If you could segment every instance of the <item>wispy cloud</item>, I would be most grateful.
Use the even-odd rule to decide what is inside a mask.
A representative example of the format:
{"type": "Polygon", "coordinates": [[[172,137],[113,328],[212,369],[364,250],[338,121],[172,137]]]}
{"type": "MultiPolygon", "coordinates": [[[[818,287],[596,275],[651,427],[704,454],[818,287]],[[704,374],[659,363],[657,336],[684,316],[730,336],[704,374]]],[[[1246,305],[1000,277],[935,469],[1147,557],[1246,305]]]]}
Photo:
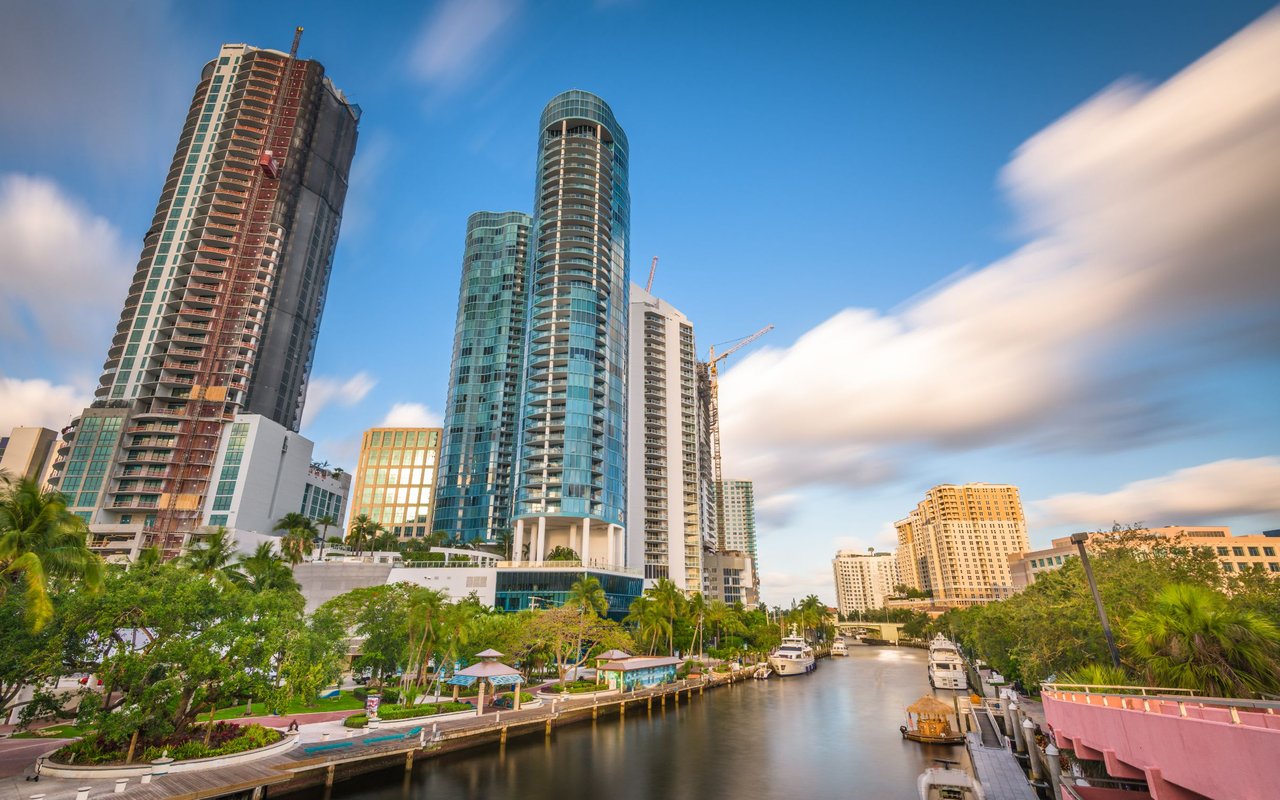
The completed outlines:
{"type": "Polygon", "coordinates": [[[304,431],[328,406],[335,404],[341,407],[350,408],[360,403],[376,385],[377,381],[365,372],[359,372],[346,379],[327,376],[313,377],[308,384],[301,427],[304,431]]]}
{"type": "Polygon", "coordinates": [[[1280,457],[1262,457],[1249,459],[1227,459],[1178,470],[1163,476],[1132,482],[1113,492],[1061,494],[1032,503],[1030,511],[1033,521],[1055,525],[1075,525],[1088,530],[1107,529],[1115,522],[1127,524],[1140,522],[1152,526],[1207,523],[1216,524],[1234,517],[1261,517],[1280,526],[1280,457]]]}
{"type": "Polygon", "coordinates": [[[903,447],[964,449],[994,444],[1042,444],[1049,440],[1091,450],[1167,434],[1163,428],[1173,414],[1169,383],[1138,378],[1155,363],[1182,382],[1208,363],[1255,356],[1237,343],[1275,337],[1280,327],[1280,224],[1280,81],[1280,14],[1269,15],[1159,87],[1147,88],[1127,83],[1109,89],[1022,145],[1002,176],[1032,241],[1006,258],[970,272],[890,313],[850,307],[781,348],[764,348],[745,358],[723,377],[721,396],[727,469],[756,479],[762,498],[816,481],[848,484],[893,476],[895,458],[903,447]]]}
{"type": "Polygon", "coordinates": [[[384,427],[440,427],[442,423],[442,415],[434,410],[421,403],[394,403],[380,424],[384,427]]]}
{"type": "Polygon", "coordinates": [[[41,341],[61,352],[87,350],[110,338],[128,282],[133,258],[115,227],[63,192],[53,181],[40,177],[12,174],[0,177],[0,268],[0,341],[15,348],[41,341]],[[74,319],[67,316],[68,310],[74,310],[74,319]]]}
{"type": "Polygon", "coordinates": [[[90,393],[74,386],[54,384],[42,379],[26,380],[0,376],[0,435],[7,435],[13,427],[21,426],[50,428],[57,430],[67,425],[75,414],[85,408],[92,399],[90,393]]]}
{"type": "Polygon", "coordinates": [[[469,83],[489,64],[498,48],[497,43],[521,8],[521,0],[444,0],[427,18],[411,52],[410,67],[415,76],[439,94],[447,94],[469,83]]]}

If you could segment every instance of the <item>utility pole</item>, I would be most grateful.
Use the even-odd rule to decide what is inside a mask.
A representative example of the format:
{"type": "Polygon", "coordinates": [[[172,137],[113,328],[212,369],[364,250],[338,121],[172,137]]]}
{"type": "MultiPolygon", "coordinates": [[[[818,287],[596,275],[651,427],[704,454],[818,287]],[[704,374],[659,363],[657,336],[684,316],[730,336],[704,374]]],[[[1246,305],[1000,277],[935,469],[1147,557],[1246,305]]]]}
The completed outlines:
{"type": "Polygon", "coordinates": [[[1096,607],[1113,665],[1118,669],[1122,668],[1117,648],[1099,591],[1097,587],[1086,548],[1086,543],[1089,536],[1088,532],[1080,532],[1071,535],[1071,542],[1077,546],[1085,573],[1096,607]]]}

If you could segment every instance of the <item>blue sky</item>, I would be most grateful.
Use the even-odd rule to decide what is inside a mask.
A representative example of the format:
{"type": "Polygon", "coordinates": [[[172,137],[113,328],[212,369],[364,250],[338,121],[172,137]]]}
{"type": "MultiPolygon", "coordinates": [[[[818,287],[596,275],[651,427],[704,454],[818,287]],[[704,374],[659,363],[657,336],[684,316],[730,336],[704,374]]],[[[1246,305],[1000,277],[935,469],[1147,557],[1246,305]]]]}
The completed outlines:
{"type": "Polygon", "coordinates": [[[1243,533],[1280,526],[1276,286],[1280,246],[1272,232],[1280,173],[1273,129],[1280,101],[1259,76],[1276,64],[1276,26],[1267,3],[819,4],[780,14],[778,4],[452,0],[354,10],[350,4],[23,3],[0,34],[0,238],[16,244],[0,252],[0,425],[58,424],[90,394],[199,69],[224,41],[287,49],[294,25],[305,25],[301,55],[319,60],[365,114],[304,429],[331,462],[350,465],[362,429],[386,420],[436,420],[444,402],[465,217],[474,210],[530,209],[537,116],[547,99],[566,88],[590,89],[609,101],[631,140],[632,270],[642,281],[652,255],[662,257],[654,290],[694,319],[701,347],[777,326],[724,380],[729,473],[759,481],[765,599],[779,604],[812,590],[831,602],[829,561],[836,547],[892,547],[891,527],[933,483],[988,480],[1021,486],[1036,544],[1065,531],[1139,520],[1154,524],[1228,521],[1243,533]],[[1225,57],[1197,62],[1221,44],[1225,57]]]}

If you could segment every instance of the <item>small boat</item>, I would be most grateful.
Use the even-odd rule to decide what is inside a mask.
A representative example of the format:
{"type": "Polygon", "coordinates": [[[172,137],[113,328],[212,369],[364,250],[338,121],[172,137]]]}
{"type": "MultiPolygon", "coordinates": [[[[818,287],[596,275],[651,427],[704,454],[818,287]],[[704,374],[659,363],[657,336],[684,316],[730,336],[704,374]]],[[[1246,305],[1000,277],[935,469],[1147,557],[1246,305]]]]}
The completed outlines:
{"type": "Polygon", "coordinates": [[[772,670],[780,677],[805,674],[816,669],[816,661],[813,649],[797,632],[793,625],[791,634],[783,638],[779,646],[769,656],[768,663],[772,670]]]}
{"type": "Polygon", "coordinates": [[[935,759],[942,767],[930,767],[918,777],[918,795],[921,800],[985,800],[985,795],[981,785],[974,777],[957,768],[959,762],[935,759]]]}
{"type": "Polygon", "coordinates": [[[833,643],[830,654],[832,656],[847,656],[848,652],[847,645],[842,637],[836,637],[833,643]]]}
{"type": "Polygon", "coordinates": [[[956,713],[953,707],[932,696],[926,695],[907,708],[907,724],[899,727],[903,738],[923,743],[950,745],[963,744],[964,734],[952,727],[952,719],[956,713]]]}

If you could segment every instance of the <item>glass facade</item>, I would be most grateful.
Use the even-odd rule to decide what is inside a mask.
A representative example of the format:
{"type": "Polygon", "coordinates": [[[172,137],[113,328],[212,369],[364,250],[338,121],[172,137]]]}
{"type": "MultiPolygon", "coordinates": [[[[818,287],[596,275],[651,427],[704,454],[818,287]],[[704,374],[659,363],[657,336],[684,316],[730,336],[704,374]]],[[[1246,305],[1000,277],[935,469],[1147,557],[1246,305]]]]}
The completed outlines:
{"type": "Polygon", "coordinates": [[[495,608],[505,611],[515,611],[535,607],[547,608],[562,605],[568,600],[571,586],[585,575],[594,577],[600,582],[609,604],[607,615],[610,619],[620,620],[627,615],[631,604],[642,593],[643,581],[641,577],[592,571],[556,570],[504,570],[497,571],[495,591],[495,608]]]}
{"type": "Polygon", "coordinates": [[[558,95],[545,107],[540,124],[530,258],[527,275],[529,297],[516,516],[589,518],[620,526],[626,523],[626,414],[628,350],[629,224],[628,153],[626,137],[607,104],[593,94],[575,90],[558,95]]]}
{"type": "Polygon", "coordinates": [[[421,538],[431,532],[434,485],[442,430],[438,428],[375,428],[365,433],[350,506],[354,515],[365,515],[401,538],[421,538]]]}
{"type": "Polygon", "coordinates": [[[518,212],[500,213],[478,212],[468,219],[439,476],[433,529],[461,541],[492,540],[497,531],[510,528],[514,497],[513,474],[515,463],[520,384],[523,376],[526,301],[525,282],[530,216],[518,212]]]}

